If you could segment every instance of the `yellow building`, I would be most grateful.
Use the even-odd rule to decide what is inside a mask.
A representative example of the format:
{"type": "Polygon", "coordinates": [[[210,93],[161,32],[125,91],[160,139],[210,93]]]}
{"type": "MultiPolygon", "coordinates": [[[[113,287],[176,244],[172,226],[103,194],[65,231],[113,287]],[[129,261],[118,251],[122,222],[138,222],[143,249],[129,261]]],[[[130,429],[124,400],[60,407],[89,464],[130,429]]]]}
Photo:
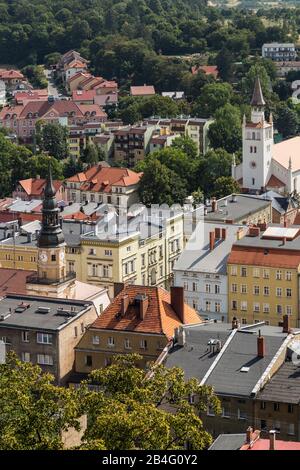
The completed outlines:
{"type": "Polygon", "coordinates": [[[228,283],[228,317],[230,321],[235,317],[243,324],[250,324],[263,321],[270,325],[278,326],[283,320],[283,315],[289,315],[291,327],[299,327],[299,283],[300,261],[300,245],[299,228],[288,228],[271,226],[261,233],[258,228],[250,228],[247,236],[235,243],[229,256],[227,265],[228,283]]]}

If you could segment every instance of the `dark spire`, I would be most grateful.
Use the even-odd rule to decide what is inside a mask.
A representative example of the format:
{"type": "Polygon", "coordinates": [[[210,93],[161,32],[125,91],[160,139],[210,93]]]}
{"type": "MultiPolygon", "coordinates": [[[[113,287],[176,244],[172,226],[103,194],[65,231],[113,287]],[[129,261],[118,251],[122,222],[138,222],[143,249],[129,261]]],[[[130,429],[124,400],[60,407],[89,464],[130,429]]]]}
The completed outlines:
{"type": "Polygon", "coordinates": [[[59,223],[59,214],[60,212],[55,198],[56,192],[53,184],[51,168],[49,162],[49,170],[44,192],[44,196],[42,214],[42,228],[38,240],[38,247],[49,248],[53,248],[58,246],[64,243],[64,236],[59,223]]]}
{"type": "Polygon", "coordinates": [[[257,75],[256,79],[253,93],[251,102],[251,106],[263,107],[266,104],[263,96],[260,80],[258,76],[257,75]]]}

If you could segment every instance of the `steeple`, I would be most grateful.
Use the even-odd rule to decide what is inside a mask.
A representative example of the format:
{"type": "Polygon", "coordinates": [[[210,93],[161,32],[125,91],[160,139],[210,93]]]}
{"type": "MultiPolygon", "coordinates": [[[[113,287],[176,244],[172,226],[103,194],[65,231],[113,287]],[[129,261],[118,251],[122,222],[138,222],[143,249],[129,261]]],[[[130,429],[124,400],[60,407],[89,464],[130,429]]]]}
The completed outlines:
{"type": "Polygon", "coordinates": [[[51,168],[49,162],[49,169],[44,194],[43,206],[42,211],[42,228],[38,240],[38,248],[52,248],[57,247],[64,244],[64,237],[59,222],[59,209],[55,198],[56,192],[53,184],[51,168]]]}
{"type": "Polygon", "coordinates": [[[264,99],[260,81],[259,77],[257,75],[255,82],[255,84],[251,102],[251,106],[254,107],[264,107],[265,105],[266,104],[264,99]]]}

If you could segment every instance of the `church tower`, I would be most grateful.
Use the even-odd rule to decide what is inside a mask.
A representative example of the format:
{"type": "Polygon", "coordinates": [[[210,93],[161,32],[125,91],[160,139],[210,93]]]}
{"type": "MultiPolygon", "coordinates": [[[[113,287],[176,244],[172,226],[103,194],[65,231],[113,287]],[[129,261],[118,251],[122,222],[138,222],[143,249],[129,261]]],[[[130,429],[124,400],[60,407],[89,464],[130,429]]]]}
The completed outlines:
{"type": "Polygon", "coordinates": [[[259,78],[257,77],[255,83],[251,104],[251,121],[247,123],[244,115],[243,124],[243,160],[242,164],[243,182],[243,188],[251,193],[255,193],[264,191],[271,175],[271,166],[273,143],[273,126],[272,115],[268,123],[265,118],[265,102],[259,78]]]}

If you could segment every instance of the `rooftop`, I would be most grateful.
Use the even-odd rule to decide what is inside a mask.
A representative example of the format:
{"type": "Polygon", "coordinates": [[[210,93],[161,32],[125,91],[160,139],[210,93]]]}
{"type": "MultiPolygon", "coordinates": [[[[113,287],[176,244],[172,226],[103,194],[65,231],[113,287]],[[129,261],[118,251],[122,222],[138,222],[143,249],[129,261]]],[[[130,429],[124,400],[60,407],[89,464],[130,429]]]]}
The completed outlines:
{"type": "Polygon", "coordinates": [[[0,300],[0,316],[0,328],[4,327],[36,329],[55,331],[61,329],[76,318],[80,317],[86,310],[92,306],[92,302],[86,301],[79,301],[20,295],[8,295],[0,300]]]}
{"type": "Polygon", "coordinates": [[[273,159],[277,161],[281,165],[288,170],[290,161],[291,161],[292,168],[293,172],[294,172],[300,169],[300,135],[295,137],[291,138],[276,144],[273,147],[273,156],[272,154],[273,159]]]}
{"type": "Polygon", "coordinates": [[[149,86],[145,85],[143,86],[131,86],[130,89],[130,94],[133,96],[140,96],[151,95],[155,95],[155,90],[153,86],[149,86]]]}
{"type": "Polygon", "coordinates": [[[263,401],[270,401],[288,403],[295,404],[299,404],[300,400],[300,370],[299,366],[293,364],[293,362],[284,362],[280,369],[275,373],[271,379],[259,393],[256,398],[263,401]]]}
{"type": "Polygon", "coordinates": [[[248,217],[270,206],[271,208],[271,201],[265,200],[258,196],[239,194],[232,194],[217,201],[217,207],[216,211],[213,211],[212,203],[209,204],[207,208],[208,212],[205,217],[205,221],[220,222],[232,221],[232,223],[244,223],[248,217]]]}

